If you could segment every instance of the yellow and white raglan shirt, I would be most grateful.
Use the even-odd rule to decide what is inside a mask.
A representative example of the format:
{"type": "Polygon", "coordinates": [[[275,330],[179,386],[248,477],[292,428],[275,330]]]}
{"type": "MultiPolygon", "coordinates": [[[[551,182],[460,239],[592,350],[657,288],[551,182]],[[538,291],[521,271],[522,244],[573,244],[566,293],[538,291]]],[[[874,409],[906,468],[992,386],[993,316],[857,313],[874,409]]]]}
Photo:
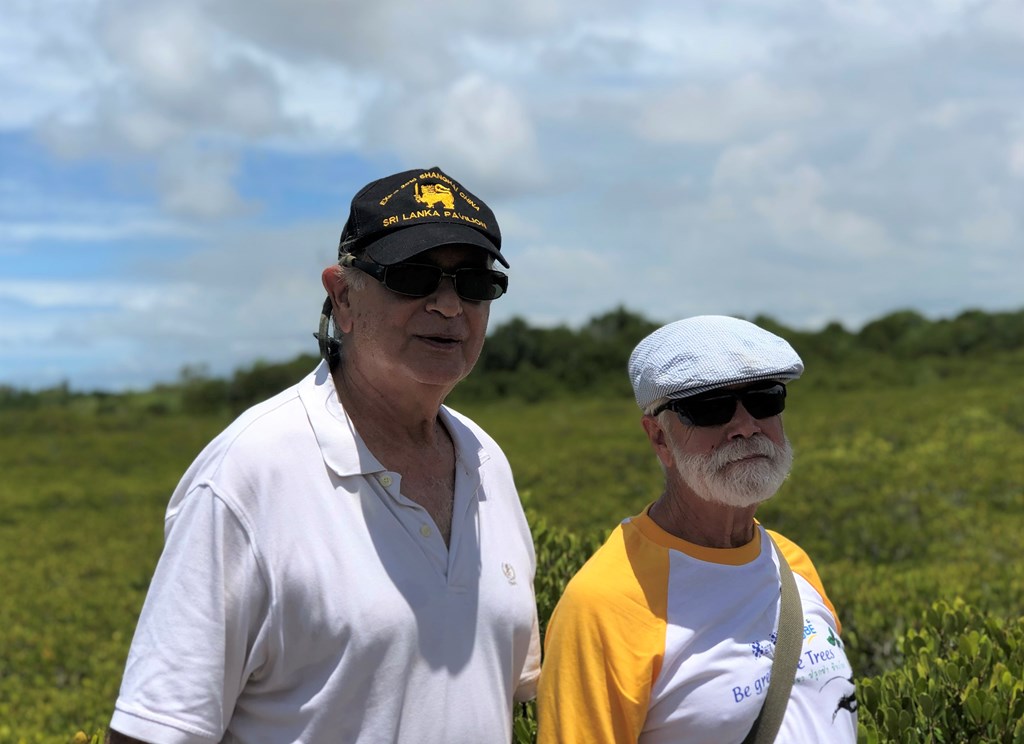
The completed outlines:
{"type": "MultiPolygon", "coordinates": [[[[761,709],[770,678],[780,597],[777,557],[760,524],[751,543],[735,549],[707,549],[672,536],[656,525],[646,511],[623,522],[569,583],[548,624],[538,698],[539,744],[622,743],[661,744],[737,744],[744,739],[761,709]]],[[[777,743],[855,743],[857,730],[853,674],[840,639],[840,623],[807,554],[794,543],[772,532],[796,579],[804,615],[803,642],[794,684],[777,743]]]]}

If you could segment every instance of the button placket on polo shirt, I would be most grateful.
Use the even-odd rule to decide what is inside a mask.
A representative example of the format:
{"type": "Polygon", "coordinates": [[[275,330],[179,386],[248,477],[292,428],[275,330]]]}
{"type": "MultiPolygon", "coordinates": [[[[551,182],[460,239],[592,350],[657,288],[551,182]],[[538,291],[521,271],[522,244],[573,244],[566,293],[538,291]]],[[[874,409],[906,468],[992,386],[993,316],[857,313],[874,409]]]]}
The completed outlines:
{"type": "Polygon", "coordinates": [[[426,556],[445,582],[447,583],[449,555],[448,549],[425,509],[421,506],[401,493],[401,476],[397,473],[384,472],[376,476],[377,483],[384,489],[396,507],[392,510],[395,516],[426,556]]]}

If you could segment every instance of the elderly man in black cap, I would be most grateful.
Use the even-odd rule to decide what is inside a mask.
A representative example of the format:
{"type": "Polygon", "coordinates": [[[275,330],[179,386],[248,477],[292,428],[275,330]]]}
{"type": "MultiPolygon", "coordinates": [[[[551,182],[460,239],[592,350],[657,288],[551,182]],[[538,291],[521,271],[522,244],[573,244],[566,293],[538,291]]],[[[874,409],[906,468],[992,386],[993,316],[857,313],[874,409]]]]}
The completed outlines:
{"type": "Polygon", "coordinates": [[[473,369],[484,340],[490,302],[505,293],[508,279],[492,263],[506,265],[496,219],[484,202],[438,168],[403,172],[371,183],[355,195],[341,239],[338,263],[322,272],[327,295],[319,336],[324,361],[306,380],[243,414],[199,455],[172,496],[165,526],[166,541],[136,630],[111,726],[110,740],[164,742],[509,742],[514,701],[532,698],[539,670],[533,544],[506,459],[496,443],[473,422],[442,405],[450,390],[473,369]]]}
{"type": "Polygon", "coordinates": [[[800,377],[804,364],[786,341],[746,321],[722,316],[700,316],[671,323],[642,340],[631,356],[628,366],[646,435],[665,473],[665,491],[638,515],[625,520],[569,583],[548,624],[538,702],[539,744],[612,743],[745,742],[856,742],[857,729],[853,676],[840,639],[840,623],[810,559],[798,546],[754,521],[756,507],[775,493],[788,474],[793,455],[782,424],[787,382],[800,377]]]}

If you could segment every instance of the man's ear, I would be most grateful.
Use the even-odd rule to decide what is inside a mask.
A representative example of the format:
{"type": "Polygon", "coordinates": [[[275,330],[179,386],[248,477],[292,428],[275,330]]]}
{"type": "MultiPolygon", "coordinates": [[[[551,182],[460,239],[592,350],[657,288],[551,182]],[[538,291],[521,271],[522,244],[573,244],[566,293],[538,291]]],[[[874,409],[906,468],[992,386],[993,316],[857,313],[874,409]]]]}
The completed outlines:
{"type": "Polygon", "coordinates": [[[641,423],[647,435],[652,448],[659,459],[665,467],[670,467],[673,463],[673,454],[668,439],[668,435],[656,416],[646,414],[642,416],[641,423]]]}
{"type": "Polygon", "coordinates": [[[343,333],[350,333],[352,325],[352,320],[350,302],[350,287],[340,266],[333,265],[324,269],[322,273],[322,283],[331,301],[333,317],[337,328],[343,333]]]}

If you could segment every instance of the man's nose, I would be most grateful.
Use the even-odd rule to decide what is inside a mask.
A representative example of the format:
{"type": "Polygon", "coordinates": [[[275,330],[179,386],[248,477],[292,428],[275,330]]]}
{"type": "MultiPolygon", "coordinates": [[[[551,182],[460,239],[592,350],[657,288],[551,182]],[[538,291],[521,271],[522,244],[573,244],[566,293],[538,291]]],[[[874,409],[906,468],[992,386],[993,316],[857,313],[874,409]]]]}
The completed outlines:
{"type": "Polygon", "coordinates": [[[759,420],[749,413],[740,400],[737,400],[736,408],[732,418],[726,425],[729,438],[747,438],[757,433],[761,433],[761,426],[759,420]]]}
{"type": "Polygon", "coordinates": [[[458,315],[463,311],[462,300],[458,295],[455,288],[455,277],[444,275],[437,288],[428,298],[428,310],[435,310],[446,317],[453,317],[458,315]]]}

